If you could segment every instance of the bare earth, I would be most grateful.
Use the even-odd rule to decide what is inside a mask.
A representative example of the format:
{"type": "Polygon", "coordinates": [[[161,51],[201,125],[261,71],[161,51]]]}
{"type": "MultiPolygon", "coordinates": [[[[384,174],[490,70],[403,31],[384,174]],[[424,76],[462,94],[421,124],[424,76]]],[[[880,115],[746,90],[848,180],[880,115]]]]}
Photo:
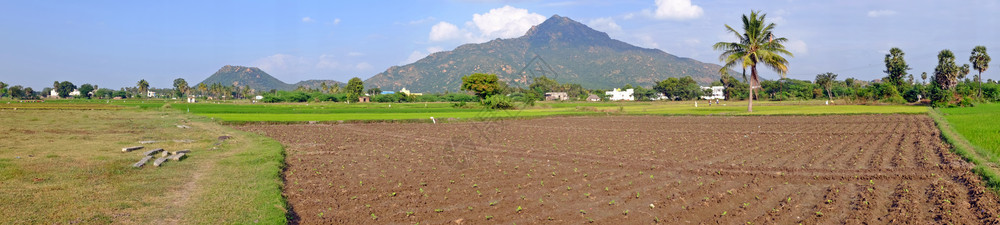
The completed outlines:
{"type": "Polygon", "coordinates": [[[931,119],[923,115],[869,115],[857,116],[682,117],[571,117],[467,123],[426,124],[364,124],[252,125],[237,128],[273,137],[287,146],[286,195],[301,224],[417,223],[424,224],[562,223],[639,224],[659,223],[676,224],[996,224],[1000,215],[997,196],[984,188],[970,165],[948,151],[931,119]]]}

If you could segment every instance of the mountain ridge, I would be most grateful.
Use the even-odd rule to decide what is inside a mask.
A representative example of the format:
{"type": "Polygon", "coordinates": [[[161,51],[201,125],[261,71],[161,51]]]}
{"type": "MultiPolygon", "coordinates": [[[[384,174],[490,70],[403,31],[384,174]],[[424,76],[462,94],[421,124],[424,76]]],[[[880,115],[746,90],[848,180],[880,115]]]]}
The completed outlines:
{"type": "Polygon", "coordinates": [[[475,73],[492,73],[514,86],[526,86],[531,77],[540,76],[533,72],[548,70],[549,76],[562,83],[578,83],[587,88],[608,89],[629,84],[649,87],[660,81],[670,77],[692,76],[698,83],[706,84],[719,79],[718,71],[721,66],[673,55],[658,49],[642,48],[612,38],[606,33],[598,31],[567,17],[554,15],[542,23],[532,27],[521,37],[506,39],[496,39],[481,43],[463,44],[450,51],[437,52],[407,65],[390,67],[386,70],[366,80],[364,84],[386,90],[405,88],[419,92],[435,92],[458,91],[461,83],[460,77],[475,73]],[[546,65],[538,65],[537,61],[543,61],[546,65]],[[537,56],[543,60],[533,60],[537,56]]]}

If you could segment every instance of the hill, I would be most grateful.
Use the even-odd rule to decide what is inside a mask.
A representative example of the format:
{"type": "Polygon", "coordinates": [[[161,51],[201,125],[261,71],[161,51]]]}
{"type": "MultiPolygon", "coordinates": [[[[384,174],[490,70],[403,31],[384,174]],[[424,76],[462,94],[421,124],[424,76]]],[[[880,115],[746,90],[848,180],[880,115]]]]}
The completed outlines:
{"type": "Polygon", "coordinates": [[[280,90],[291,90],[295,88],[294,86],[283,82],[277,79],[256,67],[250,67],[226,65],[200,83],[208,85],[219,83],[225,85],[246,86],[259,91],[268,91],[273,89],[280,90]]]}
{"type": "Polygon", "coordinates": [[[498,39],[479,44],[465,44],[453,50],[435,53],[408,65],[391,67],[365,81],[366,86],[380,88],[384,90],[397,90],[404,87],[416,92],[432,92],[459,91],[462,77],[473,73],[493,73],[513,86],[526,86],[531,77],[544,75],[553,78],[562,83],[578,83],[587,88],[611,89],[629,84],[649,87],[660,81],[670,77],[692,76],[698,83],[707,84],[718,79],[719,65],[701,62],[693,59],[675,56],[657,49],[642,48],[610,38],[607,34],[565,17],[555,15],[538,25],[534,26],[521,37],[509,39],[498,39]]]}
{"type": "Polygon", "coordinates": [[[295,84],[291,85],[293,89],[294,88],[303,87],[309,89],[320,89],[322,88],[322,84],[324,83],[329,86],[338,85],[342,87],[345,85],[341,82],[333,80],[304,80],[306,81],[301,81],[295,84]]]}

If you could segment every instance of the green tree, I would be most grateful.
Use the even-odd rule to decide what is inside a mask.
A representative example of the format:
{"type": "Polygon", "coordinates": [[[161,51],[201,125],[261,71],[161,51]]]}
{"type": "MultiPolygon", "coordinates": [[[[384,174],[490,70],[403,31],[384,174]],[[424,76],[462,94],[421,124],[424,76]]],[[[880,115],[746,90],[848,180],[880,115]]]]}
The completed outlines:
{"type": "Polygon", "coordinates": [[[29,87],[25,87],[24,89],[24,93],[23,98],[28,99],[34,99],[36,98],[34,92],[33,88],[29,87]]]}
{"type": "Polygon", "coordinates": [[[364,94],[364,87],[363,82],[359,77],[354,77],[349,80],[347,85],[346,85],[345,89],[347,96],[347,102],[354,101],[358,101],[359,97],[364,94]]]}
{"type": "Polygon", "coordinates": [[[886,70],[882,72],[887,73],[886,81],[898,87],[903,85],[904,81],[904,77],[908,74],[906,71],[911,69],[907,64],[903,58],[905,54],[901,49],[895,47],[890,49],[889,54],[885,55],[885,61],[886,70]]]}
{"type": "Polygon", "coordinates": [[[975,78],[978,85],[977,98],[982,97],[982,82],[981,77],[983,72],[985,72],[988,68],[991,60],[989,55],[987,54],[985,46],[976,46],[972,51],[969,61],[972,63],[972,67],[979,73],[975,78]]]}
{"type": "Polygon", "coordinates": [[[19,85],[15,85],[9,88],[9,94],[10,94],[12,99],[20,99],[24,97],[24,91],[22,86],[19,85]]]}
{"type": "Polygon", "coordinates": [[[7,91],[8,84],[1,82],[0,83],[0,98],[4,97],[7,94],[8,90],[7,91]]]}
{"type": "Polygon", "coordinates": [[[922,72],[921,77],[922,81],[923,79],[922,83],[926,84],[927,77],[927,73],[926,72],[922,72]]]}
{"type": "Polygon", "coordinates": [[[762,64],[766,67],[771,69],[780,75],[784,78],[788,70],[788,61],[781,55],[793,56],[793,54],[785,49],[784,43],[789,40],[783,37],[775,37],[772,30],[777,26],[773,23],[766,23],[765,20],[766,15],[757,11],[752,11],[748,17],[745,13],[742,17],[743,29],[743,33],[741,33],[730,26],[725,25],[727,32],[731,33],[740,41],[736,42],[719,42],[713,45],[714,49],[722,52],[719,57],[720,61],[724,62],[724,66],[720,69],[720,73],[726,73],[737,65],[744,69],[750,67],[751,75],[749,80],[750,86],[750,100],[748,104],[748,111],[752,112],[754,93],[754,89],[759,88],[760,83],[757,71],[758,64],[762,64]]]}
{"type": "Polygon", "coordinates": [[[934,79],[937,84],[943,90],[949,90],[953,88],[958,84],[958,80],[962,78],[969,73],[969,65],[965,64],[960,67],[955,62],[955,57],[952,51],[946,49],[939,52],[938,57],[939,62],[934,71],[935,75],[934,79]]]}
{"type": "Polygon", "coordinates": [[[77,86],[72,83],[68,81],[65,81],[61,82],[57,82],[56,88],[56,92],[57,92],[59,97],[64,98],[69,97],[71,92],[72,92],[77,89],[77,86]]]}
{"type": "Polygon", "coordinates": [[[176,96],[179,97],[184,97],[189,94],[190,90],[190,88],[187,82],[182,78],[178,78],[173,81],[174,91],[176,96]]]}
{"type": "Polygon", "coordinates": [[[94,86],[90,84],[82,84],[78,89],[79,93],[88,99],[91,98],[90,92],[94,90],[95,90],[94,86]]]}
{"type": "Polygon", "coordinates": [[[145,79],[141,79],[137,84],[138,92],[139,90],[138,96],[146,97],[148,96],[149,84],[145,79]]]}
{"type": "Polygon", "coordinates": [[[461,90],[466,91],[472,91],[477,96],[481,99],[486,99],[486,97],[497,94],[499,94],[502,89],[497,76],[493,74],[474,73],[468,76],[463,76],[462,81],[461,90]]]}
{"type": "Polygon", "coordinates": [[[653,90],[662,94],[672,100],[690,100],[699,98],[704,93],[698,84],[690,76],[686,76],[679,79],[674,77],[669,78],[659,82],[654,86],[653,90]]]}
{"type": "Polygon", "coordinates": [[[830,100],[832,100],[832,95],[831,90],[832,84],[836,81],[836,77],[839,75],[832,73],[829,72],[825,73],[816,75],[815,82],[817,85],[822,86],[827,93],[829,101],[830,100]]]}

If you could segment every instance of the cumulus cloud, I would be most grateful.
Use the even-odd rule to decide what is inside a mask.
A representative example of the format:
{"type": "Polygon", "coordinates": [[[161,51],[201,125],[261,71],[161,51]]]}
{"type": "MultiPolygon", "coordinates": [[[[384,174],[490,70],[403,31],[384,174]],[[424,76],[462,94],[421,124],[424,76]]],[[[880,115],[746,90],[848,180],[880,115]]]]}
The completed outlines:
{"type": "Polygon", "coordinates": [[[896,14],[897,14],[897,12],[892,10],[871,10],[873,11],[868,11],[867,16],[875,18],[875,17],[892,16],[896,14]]]}
{"type": "Polygon", "coordinates": [[[531,13],[527,10],[509,6],[505,6],[500,8],[492,9],[487,13],[481,14],[474,14],[472,20],[476,27],[481,32],[483,37],[488,39],[497,38],[511,38],[520,36],[533,26],[543,22],[547,18],[535,13],[531,13]]]}
{"type": "Polygon", "coordinates": [[[446,22],[442,21],[434,25],[431,29],[429,36],[429,40],[434,41],[444,41],[449,40],[456,39],[463,36],[462,33],[456,25],[446,22]]]}
{"type": "Polygon", "coordinates": [[[341,19],[339,18],[335,18],[333,22],[334,25],[339,25],[337,24],[341,23],[341,19]]]}
{"type": "Polygon", "coordinates": [[[533,26],[545,21],[546,17],[536,13],[532,13],[527,10],[508,6],[492,9],[486,13],[480,14],[473,14],[472,20],[464,23],[464,27],[459,27],[451,23],[443,21],[439,22],[432,27],[429,36],[430,41],[443,41],[456,40],[466,42],[481,42],[497,38],[512,38],[522,36],[533,26]]]}
{"type": "Polygon", "coordinates": [[[602,31],[609,33],[617,33],[622,31],[622,28],[615,22],[613,18],[608,17],[600,18],[590,20],[587,25],[597,30],[602,31]]]}
{"type": "Polygon", "coordinates": [[[315,20],[309,17],[304,17],[300,20],[303,22],[310,23],[315,21],[315,20]]]}
{"type": "Polygon", "coordinates": [[[788,50],[794,54],[800,55],[809,53],[808,52],[808,46],[804,41],[800,40],[791,40],[787,42],[786,41],[785,46],[788,50]]]}
{"type": "Polygon", "coordinates": [[[645,9],[644,13],[656,19],[685,20],[699,18],[704,14],[703,9],[699,6],[691,4],[691,0],[655,0],[656,9],[651,12],[645,9]]]}

